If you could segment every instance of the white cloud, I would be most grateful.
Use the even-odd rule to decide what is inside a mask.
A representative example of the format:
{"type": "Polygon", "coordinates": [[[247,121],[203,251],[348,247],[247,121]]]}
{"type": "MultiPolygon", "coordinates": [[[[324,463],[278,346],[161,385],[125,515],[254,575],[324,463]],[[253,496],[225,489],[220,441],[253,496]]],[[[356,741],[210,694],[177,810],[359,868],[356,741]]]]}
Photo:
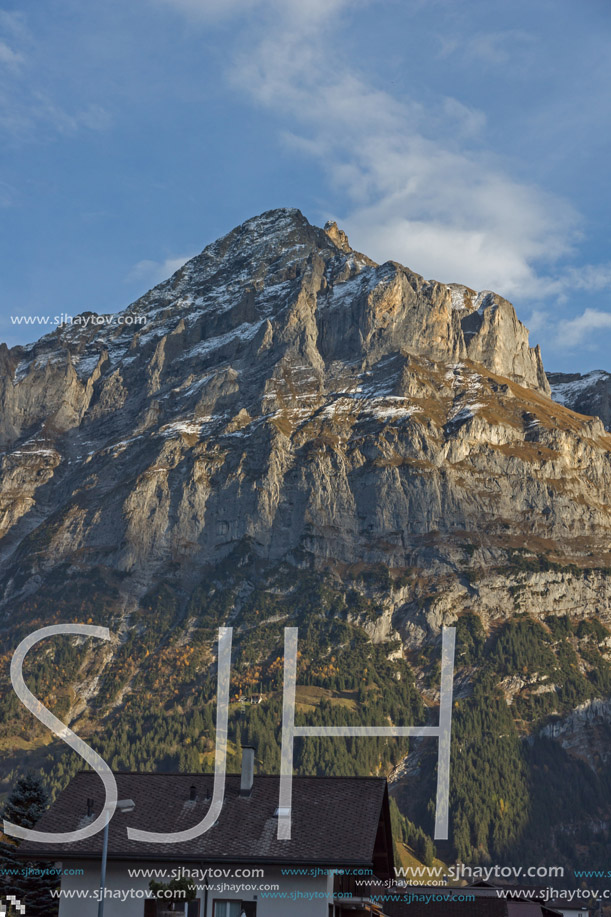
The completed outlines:
{"type": "Polygon", "coordinates": [[[490,32],[477,32],[471,35],[438,36],[441,46],[439,57],[447,57],[454,55],[467,62],[477,61],[485,64],[498,66],[507,64],[516,54],[522,52],[534,43],[534,37],[527,32],[515,29],[509,29],[490,32]]]}
{"type": "Polygon", "coordinates": [[[545,331],[549,329],[551,318],[551,313],[545,309],[534,309],[529,318],[526,319],[525,324],[531,333],[537,333],[541,331],[545,331]]]}
{"type": "Polygon", "coordinates": [[[339,8],[347,5],[348,0],[153,0],[158,4],[171,8],[196,20],[209,21],[228,19],[255,9],[276,17],[280,16],[285,20],[299,21],[310,27],[318,25],[321,21],[330,17],[339,8]]]}
{"type": "Polygon", "coordinates": [[[479,289],[495,289],[507,296],[540,294],[542,285],[533,263],[538,259],[556,259],[570,250],[571,228],[576,218],[569,207],[535,189],[520,185],[490,166],[484,167],[476,156],[442,149],[439,144],[405,136],[395,138],[396,150],[391,150],[389,142],[371,150],[366,144],[361,151],[361,173],[372,185],[373,204],[355,208],[344,220],[346,227],[356,243],[378,260],[391,258],[407,264],[420,273],[446,282],[459,281],[479,289]]]}
{"type": "Polygon", "coordinates": [[[110,128],[113,120],[109,111],[97,104],[91,104],[76,114],[74,119],[77,126],[81,126],[93,131],[101,132],[110,128]]]}
{"type": "Polygon", "coordinates": [[[545,309],[535,309],[526,323],[532,333],[537,334],[545,340],[547,348],[559,351],[570,351],[579,348],[590,350],[605,348],[604,342],[607,332],[611,333],[611,312],[587,307],[584,311],[572,318],[557,319],[553,313],[545,309]]]}
{"type": "Polygon", "coordinates": [[[3,181],[0,181],[0,208],[8,207],[12,206],[15,200],[15,191],[10,185],[3,181]]]}
{"type": "Polygon", "coordinates": [[[169,258],[161,261],[147,260],[143,260],[134,265],[126,277],[126,281],[148,283],[154,286],[172,276],[177,270],[194,257],[196,253],[169,258]]]}
{"type": "Polygon", "coordinates": [[[173,8],[177,11],[194,18],[213,20],[217,19],[228,18],[258,5],[259,0],[155,0],[160,4],[173,8]]]}
{"type": "Polygon", "coordinates": [[[445,115],[453,123],[457,125],[464,136],[476,136],[484,130],[486,123],[486,117],[484,113],[476,109],[465,105],[456,99],[450,97],[443,100],[443,110],[445,115]]]}
{"type": "Polygon", "coordinates": [[[15,86],[7,92],[0,85],[0,126],[15,139],[23,140],[32,138],[46,132],[66,136],[73,135],[82,129],[101,131],[108,129],[112,121],[110,114],[100,106],[91,105],[80,111],[70,113],[45,92],[31,89],[25,86],[15,86]]]}
{"type": "Polygon", "coordinates": [[[24,62],[24,58],[21,53],[14,50],[4,41],[0,40],[0,65],[6,65],[11,68],[15,67],[24,62]]]}
{"type": "Polygon", "coordinates": [[[579,221],[577,215],[566,202],[511,177],[489,154],[470,150],[469,138],[485,131],[485,115],[453,98],[440,98],[436,108],[424,107],[417,99],[399,98],[368,83],[334,51],[330,29],[332,19],[345,5],[339,0],[304,31],[295,31],[286,17],[281,17],[233,61],[230,81],[258,103],[290,119],[291,128],[282,135],[294,147],[315,158],[353,202],[339,218],[354,245],[378,260],[395,259],[427,276],[446,281],[461,281],[478,288],[493,288],[508,296],[540,296],[551,282],[539,271],[539,263],[551,264],[571,251],[579,221]]]}
{"type": "MultiPolygon", "coordinates": [[[[448,282],[460,281],[478,289],[494,289],[507,297],[535,300],[566,297],[571,290],[598,290],[608,285],[609,267],[596,265],[580,271],[557,266],[572,254],[579,239],[580,215],[563,199],[512,176],[501,161],[485,151],[485,114],[451,97],[440,97],[435,105],[424,105],[419,99],[395,95],[374,85],[342,57],[340,14],[346,9],[353,13],[356,4],[339,0],[233,0],[223,8],[233,14],[257,7],[258,17],[238,39],[239,52],[230,57],[227,76],[233,86],[284,120],[281,136],[291,149],[318,161],[336,188],[343,190],[348,201],[343,214],[331,213],[349,234],[352,244],[379,261],[394,259],[429,277],[448,282]]],[[[531,52],[534,40],[526,31],[482,32],[447,42],[441,53],[498,65],[520,50],[531,52]]],[[[217,11],[217,0],[153,0],[205,18],[217,11]]]]}
{"type": "Polygon", "coordinates": [[[25,17],[21,14],[0,10],[0,129],[15,140],[29,140],[39,136],[58,135],[71,135],[82,129],[98,131],[105,130],[112,124],[110,114],[100,105],[90,104],[79,110],[69,111],[54,98],[54,94],[43,81],[38,72],[40,49],[28,30],[25,17]]]}
{"type": "Polygon", "coordinates": [[[600,332],[611,332],[611,313],[587,307],[582,313],[574,318],[561,320],[555,327],[554,342],[557,348],[566,350],[585,345],[592,349],[599,347],[601,343],[599,336],[600,332]]]}
{"type": "Polygon", "coordinates": [[[599,292],[607,289],[611,290],[611,263],[596,265],[586,265],[579,268],[569,268],[560,279],[560,283],[565,285],[565,289],[581,290],[589,292],[599,292]]]}
{"type": "Polygon", "coordinates": [[[578,267],[567,267],[560,269],[552,276],[538,276],[533,279],[533,286],[529,294],[530,298],[555,298],[559,304],[566,303],[572,294],[577,292],[598,293],[605,291],[611,292],[611,263],[596,264],[585,264],[578,267]]]}

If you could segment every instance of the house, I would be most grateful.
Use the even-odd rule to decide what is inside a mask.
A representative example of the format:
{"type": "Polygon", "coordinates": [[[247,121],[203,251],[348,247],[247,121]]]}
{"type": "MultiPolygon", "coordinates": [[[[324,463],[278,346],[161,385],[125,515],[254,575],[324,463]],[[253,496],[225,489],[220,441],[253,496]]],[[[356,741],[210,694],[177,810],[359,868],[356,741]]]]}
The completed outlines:
{"type": "MultiPolygon", "coordinates": [[[[294,777],[293,784],[291,840],[277,839],[279,778],[275,776],[252,776],[252,749],[244,749],[242,775],[226,777],[223,811],[211,829],[193,840],[176,844],[139,842],[128,838],[126,827],[170,834],[197,825],[208,811],[213,791],[213,775],[189,774],[116,773],[119,798],[133,801],[133,812],[115,815],[110,824],[104,917],[163,917],[178,913],[194,917],[312,917],[339,917],[349,912],[352,917],[384,916],[370,896],[368,876],[386,880],[393,875],[393,851],[387,786],[384,778],[294,777]],[[165,872],[160,881],[185,875],[197,885],[197,900],[177,903],[174,911],[162,900],[151,900],[149,885],[154,870],[165,872]]],[[[93,896],[99,887],[103,844],[102,832],[92,837],[68,844],[52,845],[24,841],[21,848],[29,859],[60,861],[65,871],[82,874],[63,875],[59,917],[95,917],[99,903],[93,896]]],[[[79,772],[35,827],[38,831],[67,832],[88,825],[100,814],[104,800],[104,788],[95,772],[79,772]]]]}

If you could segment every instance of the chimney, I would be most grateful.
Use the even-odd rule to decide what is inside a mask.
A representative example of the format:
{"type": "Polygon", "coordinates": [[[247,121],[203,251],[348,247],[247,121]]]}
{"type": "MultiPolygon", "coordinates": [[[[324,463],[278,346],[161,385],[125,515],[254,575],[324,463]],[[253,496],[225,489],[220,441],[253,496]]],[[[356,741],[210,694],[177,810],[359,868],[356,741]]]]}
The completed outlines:
{"type": "Polygon", "coordinates": [[[253,786],[254,776],[254,762],[255,750],[254,746],[247,745],[242,747],[242,762],[241,773],[240,796],[247,797],[251,795],[253,786]]]}
{"type": "Polygon", "coordinates": [[[197,797],[197,789],[195,785],[191,785],[190,790],[190,795],[189,797],[190,801],[195,801],[197,797]]]}

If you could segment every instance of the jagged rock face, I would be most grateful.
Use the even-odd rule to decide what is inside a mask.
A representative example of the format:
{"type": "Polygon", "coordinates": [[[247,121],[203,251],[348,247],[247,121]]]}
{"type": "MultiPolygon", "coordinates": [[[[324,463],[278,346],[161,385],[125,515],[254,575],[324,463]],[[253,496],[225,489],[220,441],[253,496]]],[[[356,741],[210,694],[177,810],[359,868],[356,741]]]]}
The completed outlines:
{"type": "Polygon", "coordinates": [[[552,397],[557,402],[580,414],[596,416],[601,419],[607,430],[611,430],[611,374],[604,371],[594,371],[583,375],[579,374],[547,373],[547,377],[550,384],[552,397]]]}
{"type": "Polygon", "coordinates": [[[38,588],[57,564],[104,565],[125,572],[124,589],[138,595],[154,578],[169,574],[188,578],[202,564],[215,562],[245,540],[262,560],[327,563],[381,562],[394,567],[425,564],[429,570],[452,571],[466,543],[490,563],[517,544],[572,559],[607,559],[610,541],[611,441],[600,420],[581,417],[552,401],[538,350],[528,348],[528,333],[507,301],[492,293],[429,281],[394,262],[378,265],[350,248],[344,233],[331,223],[324,230],[310,225],[298,210],[279,210],[252,219],[213,244],[121,314],[121,324],[72,324],[28,347],[0,348],[2,469],[0,527],[5,604],[23,590],[38,588]]]}

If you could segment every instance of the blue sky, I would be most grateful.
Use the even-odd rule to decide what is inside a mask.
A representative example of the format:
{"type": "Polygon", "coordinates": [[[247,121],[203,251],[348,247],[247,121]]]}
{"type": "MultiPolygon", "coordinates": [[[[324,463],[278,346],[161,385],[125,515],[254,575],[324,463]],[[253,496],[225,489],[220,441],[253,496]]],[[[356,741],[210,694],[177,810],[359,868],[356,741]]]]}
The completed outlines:
{"type": "Polygon", "coordinates": [[[11,345],[37,336],[11,323],[10,315],[110,312],[124,307],[219,235],[258,212],[278,206],[298,206],[313,223],[336,218],[354,246],[380,261],[392,258],[431,278],[494,290],[510,298],[542,347],[548,370],[611,369],[611,270],[608,167],[611,135],[611,10],[605,0],[461,0],[106,0],[99,4],[62,0],[5,3],[0,10],[0,338],[11,345]]]}

